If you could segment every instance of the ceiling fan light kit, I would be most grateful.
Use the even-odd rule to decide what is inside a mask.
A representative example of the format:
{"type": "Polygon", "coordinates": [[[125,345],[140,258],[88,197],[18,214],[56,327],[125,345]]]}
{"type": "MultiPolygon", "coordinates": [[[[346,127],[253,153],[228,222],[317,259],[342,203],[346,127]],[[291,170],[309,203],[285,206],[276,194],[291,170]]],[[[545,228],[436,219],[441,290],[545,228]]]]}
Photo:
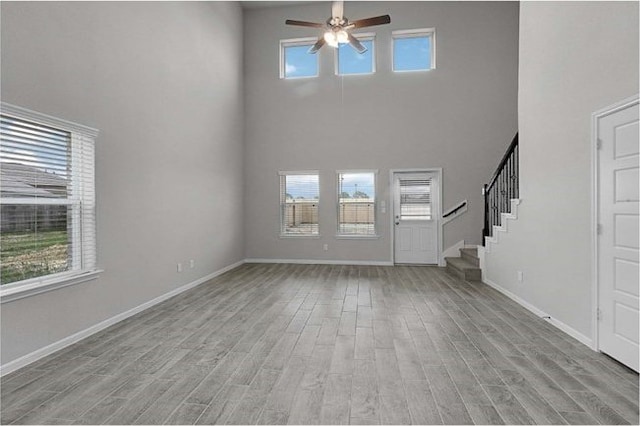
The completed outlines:
{"type": "Polygon", "coordinates": [[[349,43],[349,38],[347,32],[343,30],[333,31],[335,30],[330,30],[325,32],[323,37],[327,45],[335,48],[339,46],[339,44],[349,43]]]}
{"type": "Polygon", "coordinates": [[[368,49],[358,41],[358,39],[349,32],[351,29],[368,27],[377,25],[390,24],[390,16],[386,15],[370,18],[362,19],[351,22],[343,15],[343,1],[334,1],[332,4],[332,15],[325,24],[294,20],[285,20],[287,25],[326,29],[324,33],[313,46],[309,49],[309,53],[314,54],[325,44],[330,46],[336,48],[341,44],[349,44],[362,55],[368,49]]]}

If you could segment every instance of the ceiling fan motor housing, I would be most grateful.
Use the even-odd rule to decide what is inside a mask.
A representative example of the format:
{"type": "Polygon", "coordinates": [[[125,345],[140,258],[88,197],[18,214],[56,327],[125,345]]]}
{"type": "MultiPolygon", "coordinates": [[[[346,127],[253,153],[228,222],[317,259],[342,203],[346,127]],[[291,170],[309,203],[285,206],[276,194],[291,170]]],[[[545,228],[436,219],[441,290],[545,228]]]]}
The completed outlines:
{"type": "Polygon", "coordinates": [[[361,19],[357,20],[352,23],[343,15],[343,1],[334,1],[332,4],[332,16],[328,18],[326,24],[286,19],[285,24],[305,27],[320,28],[326,28],[326,31],[309,50],[309,53],[314,54],[325,44],[330,46],[336,48],[341,44],[349,44],[361,54],[368,50],[356,37],[348,32],[355,28],[360,28],[378,25],[389,24],[391,20],[389,15],[384,15],[371,18],[361,19]]]}
{"type": "Polygon", "coordinates": [[[345,17],[332,17],[327,20],[327,25],[336,31],[336,27],[337,29],[341,29],[344,27],[348,25],[348,19],[345,17]]]}

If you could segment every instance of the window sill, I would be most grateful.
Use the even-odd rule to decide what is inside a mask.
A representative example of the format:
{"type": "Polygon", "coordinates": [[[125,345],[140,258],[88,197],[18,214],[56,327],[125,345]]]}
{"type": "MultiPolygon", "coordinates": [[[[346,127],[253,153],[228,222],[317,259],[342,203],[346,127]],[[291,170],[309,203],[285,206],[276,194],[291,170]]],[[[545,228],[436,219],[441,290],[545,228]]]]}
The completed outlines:
{"type": "Polygon", "coordinates": [[[283,76],[279,78],[282,80],[303,80],[316,78],[318,77],[317,73],[316,75],[303,76],[289,77],[283,76]]]}
{"type": "Polygon", "coordinates": [[[284,239],[317,239],[321,238],[321,234],[281,234],[280,233],[279,238],[284,239]]]}
{"type": "Polygon", "coordinates": [[[53,278],[38,281],[10,288],[0,290],[0,304],[2,304],[25,298],[46,292],[52,291],[61,288],[97,279],[104,270],[93,270],[95,271],[81,272],[76,274],[60,276],[53,278]]]}
{"type": "Polygon", "coordinates": [[[430,71],[435,70],[435,67],[431,67],[433,68],[414,69],[407,69],[393,70],[394,73],[421,73],[430,71]]]}
{"type": "Polygon", "coordinates": [[[368,240],[379,239],[381,235],[354,235],[342,234],[338,234],[334,237],[337,239],[359,240],[368,240]]]}
{"type": "Polygon", "coordinates": [[[375,73],[375,71],[370,71],[372,72],[354,73],[342,73],[344,74],[336,73],[335,75],[339,77],[361,76],[367,76],[374,75],[375,73]]]}

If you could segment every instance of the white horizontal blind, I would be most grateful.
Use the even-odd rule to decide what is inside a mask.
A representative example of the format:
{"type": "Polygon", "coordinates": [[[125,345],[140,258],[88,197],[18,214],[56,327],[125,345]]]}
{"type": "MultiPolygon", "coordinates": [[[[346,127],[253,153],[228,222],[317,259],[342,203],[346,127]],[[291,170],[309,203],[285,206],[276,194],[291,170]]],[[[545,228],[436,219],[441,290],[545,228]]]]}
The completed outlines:
{"type": "Polygon", "coordinates": [[[319,222],[318,218],[319,204],[319,177],[317,173],[308,172],[280,172],[281,235],[296,235],[300,236],[309,235],[319,235],[319,222]]]}
{"type": "Polygon", "coordinates": [[[356,172],[350,173],[345,172],[343,173],[338,173],[338,235],[375,235],[375,174],[371,172],[361,173],[356,172]]]}
{"type": "Polygon", "coordinates": [[[94,179],[94,140],[92,136],[42,123],[34,119],[3,112],[0,116],[0,185],[1,235],[0,258],[2,265],[0,284],[18,283],[26,280],[41,279],[56,274],[95,269],[95,202],[94,179]]]}
{"type": "Polygon", "coordinates": [[[76,230],[80,234],[81,244],[81,258],[81,265],[77,265],[83,270],[94,270],[96,267],[96,260],[97,256],[96,249],[96,207],[95,184],[95,150],[94,139],[89,136],[78,133],[72,133],[72,152],[74,176],[74,190],[73,197],[80,202],[80,218],[79,223],[80,227],[76,230]]]}
{"type": "Polygon", "coordinates": [[[402,220],[431,220],[432,216],[431,194],[432,178],[400,178],[400,212],[402,220]]]}

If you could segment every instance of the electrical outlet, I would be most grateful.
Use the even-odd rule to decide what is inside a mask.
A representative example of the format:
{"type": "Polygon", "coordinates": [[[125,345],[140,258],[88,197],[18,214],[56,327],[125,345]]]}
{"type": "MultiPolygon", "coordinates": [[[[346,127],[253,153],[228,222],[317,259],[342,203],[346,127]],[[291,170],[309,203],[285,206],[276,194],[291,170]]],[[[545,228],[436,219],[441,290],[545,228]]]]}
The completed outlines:
{"type": "Polygon", "coordinates": [[[328,244],[324,244],[323,246],[323,250],[326,251],[328,251],[328,244]]]}
{"type": "Polygon", "coordinates": [[[190,262],[190,268],[194,268],[195,266],[195,261],[196,260],[192,259],[188,262],[190,262]]]}
{"type": "Polygon", "coordinates": [[[182,263],[177,263],[177,272],[180,273],[182,272],[183,268],[183,267],[182,263]]]}
{"type": "Polygon", "coordinates": [[[521,271],[517,271],[517,278],[518,282],[522,283],[524,279],[523,276],[523,272],[521,271]]]}

